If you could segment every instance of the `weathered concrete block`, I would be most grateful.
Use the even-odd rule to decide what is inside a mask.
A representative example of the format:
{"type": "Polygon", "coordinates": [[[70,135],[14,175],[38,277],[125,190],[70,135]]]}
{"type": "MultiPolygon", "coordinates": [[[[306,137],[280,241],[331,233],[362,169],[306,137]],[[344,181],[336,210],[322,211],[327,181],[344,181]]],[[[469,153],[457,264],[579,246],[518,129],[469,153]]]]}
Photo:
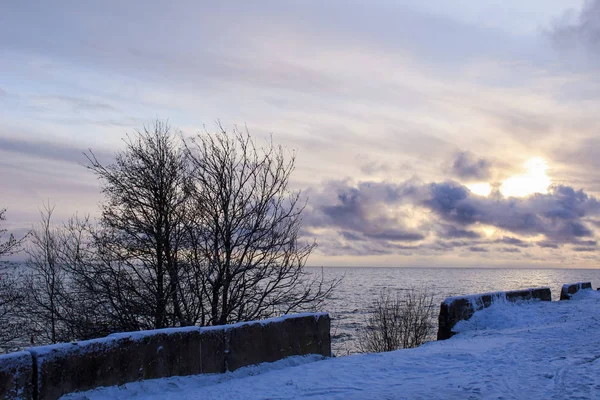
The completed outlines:
{"type": "Polygon", "coordinates": [[[30,352],[17,352],[0,356],[0,399],[13,400],[19,399],[28,400],[33,399],[33,360],[30,352]]]}
{"type": "Polygon", "coordinates": [[[226,370],[226,342],[225,327],[221,326],[214,327],[201,328],[200,332],[201,350],[201,373],[224,373],[226,370]]]}
{"type": "Polygon", "coordinates": [[[76,343],[41,347],[31,349],[37,367],[36,384],[40,399],[52,400],[71,392],[88,390],[96,387],[118,385],[134,381],[172,376],[197,374],[201,373],[200,350],[200,332],[198,327],[174,329],[117,334],[104,338],[76,343]]]}
{"type": "Polygon", "coordinates": [[[108,337],[118,339],[121,346],[126,346],[132,355],[138,354],[137,363],[132,367],[130,378],[134,378],[134,369],[137,373],[138,379],[153,379],[172,376],[183,376],[201,373],[201,335],[199,327],[186,327],[184,328],[173,328],[150,331],[114,334],[108,337]]]}
{"type": "Polygon", "coordinates": [[[228,344],[227,363],[227,370],[232,371],[245,366],[266,362],[273,362],[291,356],[313,354],[320,354],[327,357],[331,356],[330,320],[328,314],[298,314],[261,321],[233,325],[226,331],[228,344]]]}
{"type": "Polygon", "coordinates": [[[534,288],[504,292],[498,292],[448,298],[441,303],[439,318],[439,325],[437,337],[438,340],[444,340],[451,337],[456,333],[451,330],[460,320],[467,320],[478,310],[488,307],[496,301],[514,301],[532,300],[551,301],[551,292],[549,288],[544,288],[534,288]]]}
{"type": "Polygon", "coordinates": [[[536,288],[530,289],[532,294],[532,299],[538,299],[542,301],[552,301],[552,296],[550,288],[546,287],[544,288],[536,288]]]}
{"type": "Polygon", "coordinates": [[[573,294],[577,293],[580,290],[588,289],[592,289],[592,287],[591,282],[580,282],[576,283],[566,284],[562,286],[560,300],[569,300],[573,294]]]}
{"type": "Polygon", "coordinates": [[[257,322],[235,325],[226,331],[228,345],[227,354],[227,370],[234,371],[239,368],[249,365],[261,363],[266,359],[263,356],[266,345],[266,341],[263,337],[263,325],[257,322]]]}

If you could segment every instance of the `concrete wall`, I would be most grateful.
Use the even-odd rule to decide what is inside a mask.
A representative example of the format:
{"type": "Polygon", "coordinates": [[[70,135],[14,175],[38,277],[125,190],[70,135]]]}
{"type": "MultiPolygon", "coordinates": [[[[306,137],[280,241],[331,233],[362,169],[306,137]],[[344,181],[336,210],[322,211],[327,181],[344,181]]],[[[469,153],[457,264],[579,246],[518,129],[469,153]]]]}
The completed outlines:
{"type": "Polygon", "coordinates": [[[330,319],[326,313],[313,314],[301,314],[260,321],[215,327],[192,327],[114,334],[104,338],[80,342],[32,348],[27,351],[0,357],[0,399],[27,399],[54,400],[67,393],[89,390],[96,387],[118,385],[139,380],[207,373],[220,373],[253,364],[275,361],[289,356],[312,354],[320,354],[327,357],[331,356],[330,319]]]}
{"type": "Polygon", "coordinates": [[[591,282],[580,282],[576,283],[572,283],[563,285],[561,291],[560,300],[569,300],[573,294],[577,293],[579,290],[588,289],[592,289],[591,282]]]}
{"type": "Polygon", "coordinates": [[[31,354],[28,352],[18,352],[0,356],[0,399],[31,399],[33,395],[33,363],[31,354]]]}
{"type": "Polygon", "coordinates": [[[227,330],[226,334],[228,349],[226,360],[228,370],[232,371],[245,366],[265,362],[271,362],[295,355],[318,354],[331,357],[330,318],[316,318],[310,314],[292,319],[278,319],[240,324],[235,325],[227,330]]]}
{"type": "Polygon", "coordinates": [[[467,320],[478,310],[488,307],[496,301],[517,301],[537,299],[543,301],[551,301],[551,292],[549,288],[533,288],[521,290],[480,294],[448,298],[441,303],[439,318],[439,325],[437,337],[438,340],[444,340],[450,338],[455,334],[451,329],[461,320],[467,320]]]}

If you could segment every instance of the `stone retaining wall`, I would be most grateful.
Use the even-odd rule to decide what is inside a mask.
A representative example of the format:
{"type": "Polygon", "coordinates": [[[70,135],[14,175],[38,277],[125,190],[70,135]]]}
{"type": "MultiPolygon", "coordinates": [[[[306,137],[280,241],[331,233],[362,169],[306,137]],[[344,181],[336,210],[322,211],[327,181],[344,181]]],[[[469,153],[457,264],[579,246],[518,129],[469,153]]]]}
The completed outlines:
{"type": "Polygon", "coordinates": [[[560,300],[569,300],[573,294],[577,293],[579,290],[588,289],[592,289],[591,282],[580,282],[576,283],[572,283],[563,285],[561,291],[560,300]]]}
{"type": "Polygon", "coordinates": [[[55,400],[67,393],[87,390],[101,386],[112,386],[140,380],[208,373],[220,373],[263,362],[272,362],[289,356],[313,354],[320,354],[327,357],[331,356],[330,319],[326,313],[287,316],[260,321],[213,327],[192,327],[114,334],[104,338],[78,342],[36,347],[23,352],[0,356],[0,399],[18,399],[55,400]]]}
{"type": "Polygon", "coordinates": [[[438,340],[444,340],[450,338],[455,334],[451,329],[461,320],[467,320],[478,310],[488,307],[496,301],[516,301],[537,299],[543,301],[551,301],[551,293],[550,288],[535,288],[503,292],[488,293],[448,298],[441,303],[439,318],[439,325],[437,337],[438,340]]]}
{"type": "Polygon", "coordinates": [[[0,356],[0,399],[31,399],[33,396],[33,361],[30,352],[17,352],[0,356]]]}

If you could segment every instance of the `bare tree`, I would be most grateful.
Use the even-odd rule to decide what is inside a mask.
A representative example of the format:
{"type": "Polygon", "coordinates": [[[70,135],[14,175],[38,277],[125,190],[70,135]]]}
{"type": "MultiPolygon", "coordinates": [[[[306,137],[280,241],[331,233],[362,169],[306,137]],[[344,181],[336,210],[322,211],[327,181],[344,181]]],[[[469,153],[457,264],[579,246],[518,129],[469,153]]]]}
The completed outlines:
{"type": "Polygon", "coordinates": [[[74,216],[61,226],[58,237],[58,252],[61,266],[66,275],[68,289],[64,291],[62,298],[66,306],[62,308],[61,321],[70,340],[77,339],[89,339],[107,335],[120,329],[114,318],[114,308],[99,288],[102,281],[97,275],[98,267],[101,263],[98,253],[97,245],[93,227],[88,216],[81,218],[74,216]]]}
{"type": "Polygon", "coordinates": [[[4,348],[5,351],[16,339],[23,337],[22,326],[18,317],[18,313],[25,297],[20,289],[16,268],[6,265],[0,270],[0,348],[4,348]]]}
{"type": "MultiPolygon", "coordinates": [[[[19,250],[24,238],[17,240],[13,234],[9,234],[7,239],[1,240],[7,233],[7,229],[0,228],[0,258],[11,255],[15,253],[19,250]]],[[[6,209],[0,209],[0,223],[6,220],[6,209]]]]}
{"type": "Polygon", "coordinates": [[[28,297],[26,308],[33,330],[32,335],[36,336],[40,335],[44,336],[43,342],[56,343],[67,338],[59,333],[61,329],[61,312],[64,305],[66,290],[66,273],[61,264],[60,243],[61,239],[59,229],[53,226],[51,221],[54,207],[47,203],[40,212],[40,224],[36,229],[32,230],[26,252],[29,257],[26,263],[27,271],[26,284],[28,297]]]}
{"type": "Polygon", "coordinates": [[[411,288],[397,293],[386,291],[381,292],[367,318],[366,326],[358,334],[358,347],[361,352],[383,352],[406,348],[412,348],[417,347],[431,339],[434,332],[434,326],[435,310],[433,296],[428,290],[411,288]]]}
{"type": "Polygon", "coordinates": [[[202,290],[209,304],[209,317],[204,323],[214,325],[256,319],[275,315],[316,308],[325,300],[337,282],[324,282],[323,277],[315,280],[305,270],[305,263],[314,248],[315,243],[302,243],[299,239],[302,212],[305,204],[301,201],[300,193],[289,190],[289,178],[294,169],[294,153],[288,156],[282,147],[268,143],[265,148],[257,149],[248,132],[236,130],[228,134],[219,124],[217,133],[204,133],[186,143],[187,154],[193,168],[192,174],[194,185],[194,222],[191,227],[192,259],[204,276],[202,290]]]}
{"type": "Polygon", "coordinates": [[[115,162],[105,167],[91,151],[87,154],[89,162],[88,168],[100,179],[106,201],[102,206],[98,229],[95,234],[98,251],[99,262],[92,264],[87,276],[93,276],[95,281],[93,288],[110,306],[112,317],[122,329],[145,329],[196,324],[202,303],[185,288],[189,281],[181,281],[188,271],[182,253],[187,245],[187,217],[189,193],[189,176],[186,159],[179,141],[180,134],[171,130],[168,124],[157,121],[152,125],[125,138],[125,150],[117,154],[115,162]]]}
{"type": "MultiPolygon", "coordinates": [[[[8,264],[0,263],[0,347],[5,348],[22,335],[21,324],[17,317],[18,311],[22,304],[24,299],[23,293],[19,285],[19,272],[15,266],[8,264]]],[[[17,240],[11,233],[6,240],[0,241],[0,258],[17,253],[20,249],[23,239],[17,240]]],[[[6,209],[0,209],[0,223],[5,220],[6,209]]],[[[0,228],[0,239],[7,234],[7,230],[0,228]]]]}

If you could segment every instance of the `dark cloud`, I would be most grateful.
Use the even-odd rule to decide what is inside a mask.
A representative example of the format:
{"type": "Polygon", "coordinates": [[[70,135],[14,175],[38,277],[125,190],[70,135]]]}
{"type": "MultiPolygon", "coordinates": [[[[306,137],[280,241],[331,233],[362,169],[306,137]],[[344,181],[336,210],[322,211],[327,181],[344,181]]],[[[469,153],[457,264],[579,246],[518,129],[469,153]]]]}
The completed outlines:
{"type": "Polygon", "coordinates": [[[572,250],[576,252],[593,252],[597,251],[597,249],[593,247],[573,247],[572,250]]]}
{"type": "Polygon", "coordinates": [[[537,243],[537,245],[542,248],[546,248],[557,249],[561,246],[559,244],[547,241],[544,241],[537,243]]]}
{"type": "Polygon", "coordinates": [[[568,15],[560,21],[558,21],[552,34],[552,36],[558,46],[564,48],[582,47],[588,51],[600,56],[600,0],[587,0],[580,14],[575,18],[569,18],[568,15]]]}
{"type": "Polygon", "coordinates": [[[490,251],[487,248],[474,246],[473,247],[469,247],[469,250],[470,252],[485,253],[490,251]]]}
{"type": "Polygon", "coordinates": [[[555,186],[551,188],[548,194],[536,194],[523,198],[494,198],[474,196],[463,186],[455,182],[430,183],[429,190],[429,197],[423,200],[422,204],[443,219],[464,226],[468,226],[479,223],[492,226],[521,235],[530,236],[542,234],[551,239],[567,242],[584,237],[593,236],[593,231],[584,223],[584,216],[600,214],[600,202],[595,198],[588,195],[581,190],[577,191],[567,186],[555,186]]]}
{"type": "Polygon", "coordinates": [[[595,240],[577,240],[579,241],[574,241],[573,244],[581,246],[595,246],[597,245],[597,241],[595,240]]]}
{"type": "Polygon", "coordinates": [[[352,241],[365,241],[366,239],[365,237],[359,234],[356,234],[352,232],[347,231],[344,231],[340,232],[340,234],[345,240],[352,241]]]}
{"type": "Polygon", "coordinates": [[[456,154],[451,166],[451,171],[455,177],[466,179],[487,180],[491,177],[491,170],[492,164],[488,160],[481,158],[477,158],[473,153],[466,151],[461,151],[456,154]]]}
{"type": "Polygon", "coordinates": [[[392,241],[419,241],[424,239],[426,237],[423,235],[418,233],[401,230],[395,230],[387,230],[380,232],[365,234],[368,238],[385,240],[392,241]]]}
{"type": "Polygon", "coordinates": [[[451,238],[458,239],[462,238],[469,239],[477,239],[482,238],[480,234],[474,231],[462,229],[456,227],[451,225],[444,225],[442,229],[439,231],[438,236],[447,239],[453,239],[451,238]]]}
{"type": "Polygon", "coordinates": [[[505,236],[500,239],[495,240],[494,243],[497,243],[509,245],[521,247],[530,247],[530,244],[523,240],[517,238],[506,236],[505,236]]]}
{"type": "Polygon", "coordinates": [[[497,250],[504,253],[521,253],[521,250],[518,248],[510,247],[512,248],[501,248],[497,250]]]}
{"type": "Polygon", "coordinates": [[[355,188],[350,187],[340,182],[332,182],[327,191],[334,190],[336,194],[336,198],[332,204],[318,204],[325,201],[318,197],[313,199],[317,204],[313,204],[313,213],[307,220],[308,226],[319,227],[331,227],[343,230],[345,239],[354,240],[369,239],[396,242],[415,242],[425,239],[425,234],[404,227],[403,219],[382,213],[378,205],[383,204],[397,205],[410,195],[414,189],[410,183],[403,186],[394,186],[376,183],[364,183],[355,188]]]}

